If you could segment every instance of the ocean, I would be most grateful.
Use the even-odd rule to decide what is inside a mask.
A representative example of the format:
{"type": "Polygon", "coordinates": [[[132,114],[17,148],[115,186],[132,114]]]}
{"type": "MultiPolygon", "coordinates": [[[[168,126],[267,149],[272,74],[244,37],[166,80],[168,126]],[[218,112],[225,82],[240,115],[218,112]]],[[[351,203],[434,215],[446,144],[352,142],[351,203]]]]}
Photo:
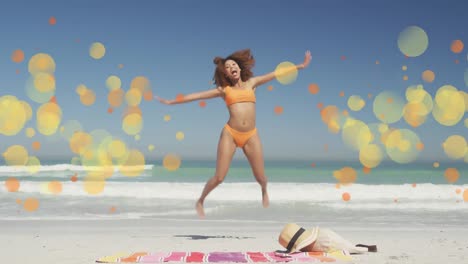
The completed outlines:
{"type": "MultiPolygon", "coordinates": [[[[318,162],[313,166],[310,161],[265,161],[265,168],[269,183],[270,208],[262,208],[260,187],[253,176],[248,163],[242,160],[233,162],[225,181],[208,196],[205,202],[205,211],[208,219],[221,221],[302,222],[312,222],[323,225],[338,224],[351,224],[366,221],[371,225],[385,226],[392,225],[415,225],[423,228],[436,225],[453,226],[464,226],[468,217],[468,201],[464,201],[464,192],[468,199],[468,163],[442,163],[436,169],[430,161],[408,164],[384,163],[367,174],[362,171],[359,163],[330,161],[318,162]],[[355,169],[357,173],[356,181],[348,185],[338,185],[333,172],[346,166],[355,169]],[[447,168],[457,168],[460,177],[453,183],[448,183],[444,173],[447,168]],[[349,195],[349,200],[345,201],[343,193],[349,195]]],[[[141,175],[133,177],[121,175],[117,169],[106,181],[102,192],[90,194],[84,189],[84,180],[88,172],[86,168],[61,161],[44,161],[38,172],[33,174],[22,168],[6,166],[0,166],[0,220],[29,220],[132,219],[150,218],[179,219],[197,219],[194,205],[206,182],[215,172],[215,161],[183,161],[179,170],[169,171],[162,166],[161,161],[148,161],[141,175]],[[6,187],[6,180],[13,177],[19,181],[20,186],[17,192],[9,192],[6,187]],[[61,190],[55,194],[48,191],[47,184],[53,181],[61,182],[61,190]],[[27,198],[39,201],[39,206],[33,211],[24,210],[27,198]],[[74,174],[77,181],[71,180],[74,174]]]]}

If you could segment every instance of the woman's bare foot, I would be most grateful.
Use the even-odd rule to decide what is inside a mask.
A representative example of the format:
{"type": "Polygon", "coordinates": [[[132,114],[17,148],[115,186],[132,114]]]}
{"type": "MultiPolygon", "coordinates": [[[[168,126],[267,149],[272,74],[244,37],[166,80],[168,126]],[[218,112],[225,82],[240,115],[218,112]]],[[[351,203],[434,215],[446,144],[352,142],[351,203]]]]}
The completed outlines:
{"type": "Polygon", "coordinates": [[[267,191],[265,190],[266,191],[262,191],[262,204],[264,208],[270,207],[269,206],[269,197],[267,191]]]}
{"type": "Polygon", "coordinates": [[[196,206],[196,210],[199,217],[200,218],[205,218],[205,216],[203,204],[201,201],[197,201],[196,206]]]}

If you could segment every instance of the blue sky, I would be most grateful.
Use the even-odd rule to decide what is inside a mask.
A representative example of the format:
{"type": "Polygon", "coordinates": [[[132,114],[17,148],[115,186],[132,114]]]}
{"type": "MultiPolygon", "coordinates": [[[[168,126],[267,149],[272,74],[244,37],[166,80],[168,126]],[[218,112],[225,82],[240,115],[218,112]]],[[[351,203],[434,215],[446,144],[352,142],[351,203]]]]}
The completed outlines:
{"type": "MultiPolygon", "coordinates": [[[[88,132],[98,129],[104,129],[145,153],[148,158],[159,158],[168,153],[177,153],[184,159],[213,159],[216,155],[216,148],[220,132],[229,117],[223,99],[208,100],[206,108],[200,108],[197,102],[182,105],[168,106],[144,100],[140,106],[143,112],[144,126],[139,142],[121,130],[122,106],[108,115],[106,79],[113,74],[121,79],[123,89],[128,90],[131,80],[137,76],[146,76],[150,81],[153,92],[165,98],[173,98],[179,93],[185,94],[213,88],[210,84],[214,69],[213,58],[218,55],[224,57],[239,49],[250,48],[256,60],[255,75],[271,72],[280,62],[287,61],[301,64],[306,50],[310,50],[313,58],[309,67],[300,72],[296,81],[286,86],[274,81],[257,89],[257,127],[263,144],[265,159],[298,159],[302,160],[357,159],[357,153],[342,143],[340,134],[331,134],[321,119],[317,104],[334,105],[347,110],[347,97],[357,94],[366,99],[369,93],[376,95],[385,89],[403,95],[407,86],[421,84],[433,96],[439,87],[449,84],[467,92],[463,74],[467,66],[467,48],[457,55],[450,50],[451,41],[458,39],[468,44],[467,28],[468,18],[464,1],[380,1],[271,1],[80,1],[75,2],[53,1],[4,3],[0,12],[1,47],[0,52],[0,96],[11,95],[28,102],[35,112],[39,105],[28,98],[25,92],[25,83],[29,76],[28,61],[34,55],[41,52],[51,55],[56,63],[57,100],[63,111],[62,123],[77,119],[88,132]],[[398,34],[410,26],[420,26],[429,36],[429,46],[421,56],[407,59],[397,47],[398,34]],[[93,106],[82,105],[74,89],[80,84],[84,84],[95,91],[97,98],[93,106]],[[95,42],[102,42],[106,48],[106,55],[97,61],[89,56],[89,46],[95,42]],[[428,68],[437,74],[434,83],[423,83],[421,73],[428,68]],[[11,53],[17,49],[24,50],[25,60],[18,64],[11,61],[11,53]],[[306,89],[310,83],[319,84],[320,92],[314,96],[306,89]],[[283,115],[274,115],[274,108],[277,104],[284,108],[283,115]],[[179,142],[174,135],[181,130],[186,138],[179,142]],[[52,15],[58,22],[50,26],[48,20],[52,15]],[[148,144],[154,144],[156,148],[152,153],[147,150],[148,144]],[[166,123],[162,118],[169,114],[172,119],[166,123]],[[273,85],[273,91],[267,91],[267,85],[273,85]],[[346,92],[344,98],[338,95],[342,91],[346,92]],[[324,144],[328,144],[328,151],[324,151],[324,144]],[[408,75],[408,81],[403,80],[403,75],[408,75]],[[404,64],[409,70],[402,71],[404,64]]],[[[425,144],[425,149],[420,155],[420,159],[446,159],[440,144],[452,134],[467,135],[467,128],[462,124],[466,116],[455,126],[447,127],[440,125],[430,116],[426,123],[414,130],[425,144]]],[[[73,157],[67,142],[58,136],[47,137],[39,134],[30,139],[21,131],[17,136],[0,135],[0,151],[16,143],[30,148],[32,141],[41,141],[42,149],[33,153],[40,157],[73,157]]],[[[351,114],[366,123],[378,122],[372,111],[372,101],[366,100],[366,106],[359,112],[351,114]]],[[[411,128],[402,121],[393,125],[399,128],[411,128]]],[[[34,117],[24,127],[35,127],[34,117]]],[[[235,159],[243,159],[242,151],[238,149],[235,159]]]]}

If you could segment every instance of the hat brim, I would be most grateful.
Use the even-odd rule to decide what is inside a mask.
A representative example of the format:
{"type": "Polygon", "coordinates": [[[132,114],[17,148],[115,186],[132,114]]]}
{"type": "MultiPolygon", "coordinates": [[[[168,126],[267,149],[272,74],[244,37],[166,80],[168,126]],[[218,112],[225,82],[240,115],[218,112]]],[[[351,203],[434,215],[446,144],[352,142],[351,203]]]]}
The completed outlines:
{"type": "Polygon", "coordinates": [[[318,227],[315,227],[310,230],[305,230],[298,240],[298,242],[292,247],[290,251],[288,251],[286,250],[287,253],[297,252],[311,244],[317,239],[318,233],[318,227]]]}

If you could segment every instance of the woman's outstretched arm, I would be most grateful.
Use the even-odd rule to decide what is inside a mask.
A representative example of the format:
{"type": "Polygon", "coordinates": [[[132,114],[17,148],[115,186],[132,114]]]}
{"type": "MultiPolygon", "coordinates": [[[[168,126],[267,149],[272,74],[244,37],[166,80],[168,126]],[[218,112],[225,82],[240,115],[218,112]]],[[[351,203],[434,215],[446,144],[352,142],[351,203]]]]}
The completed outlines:
{"type": "MultiPolygon", "coordinates": [[[[256,87],[266,83],[272,80],[276,77],[274,70],[273,72],[264,75],[258,76],[251,78],[253,82],[253,86],[256,87]]],[[[306,68],[309,64],[311,60],[311,55],[310,51],[306,51],[304,59],[304,62],[301,64],[295,65],[295,68],[291,68],[290,70],[287,69],[282,71],[282,74],[286,74],[292,71],[297,69],[298,70],[306,68]]]]}
{"type": "Polygon", "coordinates": [[[185,103],[197,100],[208,99],[219,97],[223,95],[222,89],[219,87],[212,89],[208,90],[189,94],[184,96],[179,99],[175,99],[171,100],[163,99],[156,95],[153,97],[156,99],[160,102],[168,105],[185,103]]]}

